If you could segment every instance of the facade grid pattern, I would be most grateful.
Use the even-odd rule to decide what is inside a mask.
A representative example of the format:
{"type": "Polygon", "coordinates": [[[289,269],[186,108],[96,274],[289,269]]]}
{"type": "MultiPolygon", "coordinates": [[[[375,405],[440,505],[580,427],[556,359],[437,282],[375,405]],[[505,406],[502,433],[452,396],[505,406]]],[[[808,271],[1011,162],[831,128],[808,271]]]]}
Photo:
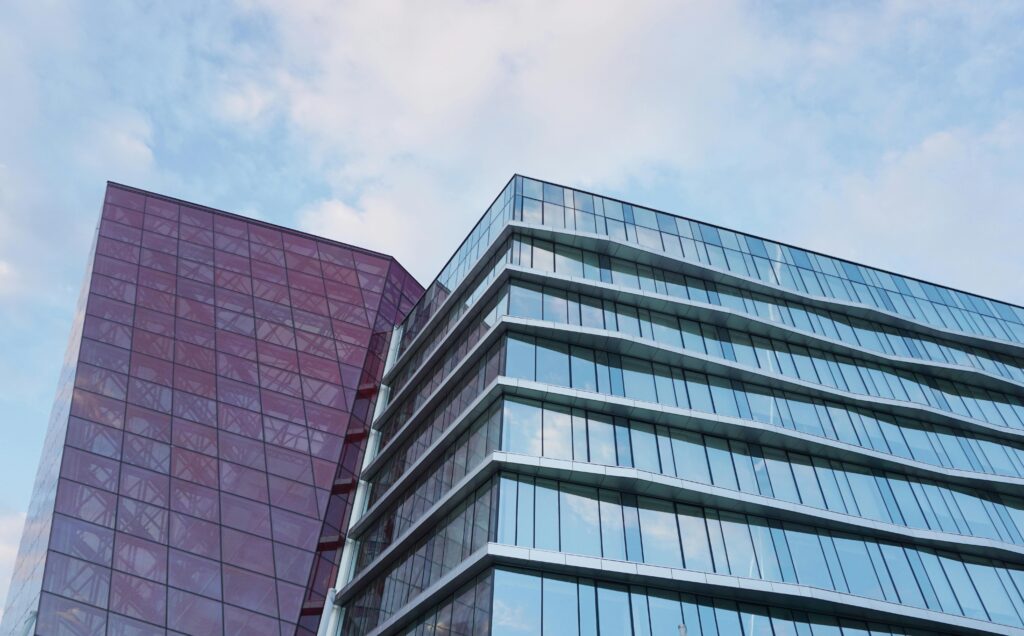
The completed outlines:
{"type": "Polygon", "coordinates": [[[1024,634],[1024,308],[625,202],[516,175],[506,184],[426,291],[390,257],[110,183],[58,391],[2,629],[19,634],[248,634],[387,635],[666,634],[733,635],[1024,634]]]}
{"type": "Polygon", "coordinates": [[[515,176],[396,332],[384,379],[386,395],[375,416],[335,595],[325,612],[320,634],[675,634],[684,623],[689,634],[809,634],[1024,633],[1024,308],[981,297],[585,192],[515,176]]]}
{"type": "Polygon", "coordinates": [[[419,298],[421,287],[390,257],[109,183],[64,376],[46,445],[1,631],[13,634],[315,634],[321,609],[334,577],[370,419],[392,328],[419,298]]]}

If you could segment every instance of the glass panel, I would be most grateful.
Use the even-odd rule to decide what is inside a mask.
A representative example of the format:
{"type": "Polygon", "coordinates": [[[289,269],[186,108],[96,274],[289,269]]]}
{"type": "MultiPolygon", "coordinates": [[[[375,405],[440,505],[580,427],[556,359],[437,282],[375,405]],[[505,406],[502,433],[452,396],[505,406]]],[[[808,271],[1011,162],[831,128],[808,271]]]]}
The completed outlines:
{"type": "Polygon", "coordinates": [[[706,572],[714,572],[706,527],[702,510],[696,507],[677,503],[676,510],[680,536],[682,540],[683,549],[684,567],[691,570],[706,572]]]}
{"type": "Polygon", "coordinates": [[[543,580],[543,629],[545,634],[560,634],[573,635],[579,633],[579,622],[577,602],[577,588],[575,579],[551,576],[545,576],[543,580]]]}
{"type": "Polygon", "coordinates": [[[542,585],[540,578],[529,573],[506,570],[495,570],[494,591],[492,636],[529,636],[541,633],[542,625],[541,607],[542,599],[541,589],[542,585]]]}
{"type": "Polygon", "coordinates": [[[539,404],[510,399],[504,401],[502,424],[502,449],[514,453],[521,453],[540,457],[542,449],[541,423],[542,419],[542,411],[539,404]]]}
{"type": "Polygon", "coordinates": [[[561,520],[560,527],[563,550],[591,556],[601,556],[601,527],[597,489],[574,484],[564,483],[561,487],[561,500],[560,504],[561,520]]]}
{"type": "Polygon", "coordinates": [[[543,427],[544,435],[543,448],[545,457],[571,460],[573,456],[572,439],[572,420],[569,410],[556,407],[545,407],[543,414],[543,427]]]}
{"type": "Polygon", "coordinates": [[[657,499],[639,498],[639,507],[640,524],[643,543],[644,563],[672,567],[682,567],[682,562],[680,551],[680,545],[673,505],[669,502],[657,499]]]}
{"type": "Polygon", "coordinates": [[[630,605],[628,593],[624,586],[601,585],[598,589],[598,604],[600,636],[619,636],[632,633],[630,605]]]}

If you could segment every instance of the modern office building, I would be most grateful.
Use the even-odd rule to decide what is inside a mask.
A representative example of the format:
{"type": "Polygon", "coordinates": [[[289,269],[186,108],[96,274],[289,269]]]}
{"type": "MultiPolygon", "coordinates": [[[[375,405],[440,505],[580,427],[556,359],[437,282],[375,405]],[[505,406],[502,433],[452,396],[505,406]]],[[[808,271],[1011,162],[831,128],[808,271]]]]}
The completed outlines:
{"type": "Polygon", "coordinates": [[[1024,309],[617,200],[515,176],[393,335],[336,590],[320,634],[661,635],[782,635],[1024,632],[1024,309]]]}
{"type": "Polygon", "coordinates": [[[422,288],[390,257],[119,185],[109,184],[55,403],[0,632],[6,635],[315,634],[328,590],[336,578],[338,558],[392,327],[422,294],[422,288]]]}
{"type": "Polygon", "coordinates": [[[212,634],[621,635],[735,635],[1024,634],[1024,309],[597,195],[514,176],[425,292],[389,257],[119,186],[111,185],[2,629],[34,626],[38,634],[212,634]]]}

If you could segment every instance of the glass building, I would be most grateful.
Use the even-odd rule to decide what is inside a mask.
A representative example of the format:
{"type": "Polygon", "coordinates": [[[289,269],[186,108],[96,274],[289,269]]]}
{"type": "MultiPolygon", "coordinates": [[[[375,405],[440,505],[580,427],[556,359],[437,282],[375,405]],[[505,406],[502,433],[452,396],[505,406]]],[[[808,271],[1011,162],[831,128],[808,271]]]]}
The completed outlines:
{"type": "Polygon", "coordinates": [[[267,634],[467,636],[580,635],[876,636],[882,634],[1024,634],[1024,309],[610,198],[517,176],[509,181],[426,292],[390,257],[120,186],[110,186],[2,629],[17,634],[267,634]]]}
{"type": "Polygon", "coordinates": [[[593,194],[517,176],[508,184],[406,318],[394,330],[335,587],[320,625],[320,635],[678,635],[830,635],[1024,633],[1024,312],[1022,308],[593,194]]]}
{"type": "Polygon", "coordinates": [[[0,631],[5,635],[314,634],[318,626],[326,594],[336,578],[339,555],[392,327],[420,296],[423,288],[390,257],[135,189],[109,184],[52,414],[0,631]]]}

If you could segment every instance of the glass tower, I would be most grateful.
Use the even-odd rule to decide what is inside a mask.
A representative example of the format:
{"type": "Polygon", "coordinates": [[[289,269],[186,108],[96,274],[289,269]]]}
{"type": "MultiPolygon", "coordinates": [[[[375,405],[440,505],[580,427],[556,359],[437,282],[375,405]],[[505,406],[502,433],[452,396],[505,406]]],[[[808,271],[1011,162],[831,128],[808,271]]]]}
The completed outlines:
{"type": "Polygon", "coordinates": [[[334,589],[330,590],[319,634],[654,635],[849,635],[1024,632],[1024,309],[757,237],[515,175],[394,333],[390,347],[334,589]]]}
{"type": "Polygon", "coordinates": [[[6,635],[315,634],[337,566],[392,327],[420,296],[423,288],[390,257],[124,186],[109,184],[53,411],[0,631],[6,635]]]}

